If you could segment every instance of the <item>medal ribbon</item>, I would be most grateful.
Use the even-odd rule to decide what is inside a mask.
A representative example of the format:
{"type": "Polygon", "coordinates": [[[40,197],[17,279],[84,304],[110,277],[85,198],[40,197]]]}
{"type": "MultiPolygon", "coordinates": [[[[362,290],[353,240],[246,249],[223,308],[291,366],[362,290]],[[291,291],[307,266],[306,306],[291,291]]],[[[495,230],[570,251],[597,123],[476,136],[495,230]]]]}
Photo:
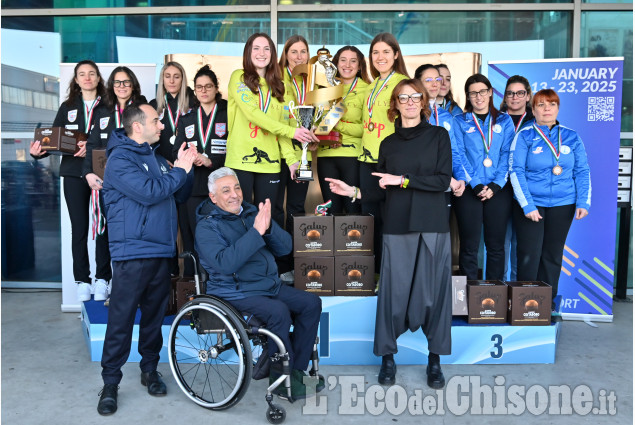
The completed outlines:
{"type": "Polygon", "coordinates": [[[99,103],[101,98],[102,97],[98,96],[97,97],[93,102],[90,107],[90,109],[86,104],[85,106],[86,110],[85,119],[85,131],[87,134],[90,130],[90,125],[92,120],[93,114],[95,108],[99,103]]]}
{"type": "Polygon", "coordinates": [[[436,126],[439,126],[439,115],[437,106],[436,101],[433,105],[434,113],[436,121],[436,126]]]}
{"type": "Polygon", "coordinates": [[[515,132],[516,134],[519,130],[519,129],[523,122],[524,117],[528,114],[527,113],[526,111],[521,117],[516,127],[515,128],[515,132]]]}
{"type": "Polygon", "coordinates": [[[306,85],[307,83],[306,78],[307,77],[303,76],[302,85],[301,89],[292,75],[292,73],[289,67],[287,65],[287,71],[290,78],[293,84],[295,91],[296,95],[296,99],[300,105],[305,105],[306,89],[307,89],[306,85]]]}
{"type": "Polygon", "coordinates": [[[176,113],[176,117],[175,119],[173,115],[170,107],[168,101],[167,95],[165,95],[165,103],[168,110],[168,114],[173,134],[175,133],[176,127],[178,125],[178,121],[181,115],[180,110],[177,109],[176,113]]]}
{"type": "Polygon", "coordinates": [[[479,132],[481,135],[486,154],[488,154],[491,147],[491,145],[493,137],[493,131],[492,118],[490,114],[489,121],[488,136],[488,140],[486,140],[485,136],[479,124],[478,119],[474,113],[472,113],[473,119],[479,132]]]}
{"type": "Polygon", "coordinates": [[[372,118],[373,110],[374,105],[375,101],[381,92],[386,86],[388,82],[396,71],[392,71],[386,78],[381,86],[377,92],[377,86],[380,82],[379,78],[372,92],[367,101],[367,108],[369,112],[369,118],[372,118]]]}
{"type": "Polygon", "coordinates": [[[354,81],[352,82],[350,87],[346,95],[342,98],[342,103],[350,93],[356,88],[358,81],[359,77],[356,77],[354,81]]]}
{"type": "Polygon", "coordinates": [[[210,137],[211,133],[211,129],[216,116],[217,108],[218,104],[215,104],[213,109],[210,115],[210,119],[206,130],[203,135],[203,108],[201,107],[198,108],[198,123],[199,135],[202,142],[203,153],[204,153],[210,137]]]}
{"type": "MultiPolygon", "coordinates": [[[[118,102],[115,106],[115,116],[116,128],[121,128],[123,127],[122,122],[122,115],[124,111],[125,110],[119,110],[119,107],[118,102]]],[[[126,107],[132,104],[132,100],[128,100],[126,107]]]]}
{"type": "Polygon", "coordinates": [[[557,149],[550,140],[538,126],[534,122],[533,126],[534,128],[549,147],[551,151],[557,162],[559,161],[560,151],[562,144],[561,134],[560,131],[560,127],[558,127],[558,144],[557,149]]]}
{"type": "Polygon", "coordinates": [[[261,110],[262,111],[266,114],[269,108],[271,100],[271,90],[268,90],[266,96],[263,96],[262,89],[261,91],[260,87],[258,88],[259,92],[259,106],[261,110]]]}
{"type": "Polygon", "coordinates": [[[99,203],[99,190],[94,190],[94,188],[91,192],[91,197],[92,223],[92,236],[94,241],[96,236],[97,235],[101,235],[104,233],[106,224],[106,219],[104,215],[101,211],[99,203]]]}

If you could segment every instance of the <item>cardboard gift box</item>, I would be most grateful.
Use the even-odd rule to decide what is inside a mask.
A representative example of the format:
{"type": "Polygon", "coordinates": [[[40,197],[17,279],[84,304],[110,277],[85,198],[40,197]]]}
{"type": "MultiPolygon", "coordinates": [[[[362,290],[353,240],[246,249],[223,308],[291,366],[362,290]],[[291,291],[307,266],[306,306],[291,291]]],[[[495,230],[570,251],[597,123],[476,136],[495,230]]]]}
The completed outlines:
{"type": "Polygon", "coordinates": [[[483,281],[467,281],[468,295],[468,323],[478,324],[506,323],[507,319],[508,305],[508,287],[502,281],[487,280],[483,281]]]}
{"type": "Polygon", "coordinates": [[[334,295],[334,257],[314,257],[310,258],[302,257],[296,257],[294,260],[294,288],[314,293],[320,296],[330,296],[334,295]]]}
{"type": "Polygon", "coordinates": [[[334,215],[334,255],[352,255],[356,256],[365,255],[370,256],[374,255],[374,217],[371,215],[334,215]]]}
{"type": "Polygon", "coordinates": [[[42,151],[50,154],[59,155],[73,155],[79,151],[78,142],[87,139],[86,134],[73,130],[66,129],[62,127],[44,127],[35,129],[34,140],[40,140],[42,151]]]}
{"type": "Polygon", "coordinates": [[[97,175],[100,179],[104,179],[105,170],[107,158],[106,153],[106,148],[100,148],[92,150],[92,161],[93,173],[97,175]]]}
{"type": "Polygon", "coordinates": [[[452,316],[463,316],[468,315],[467,285],[467,281],[466,276],[452,276],[452,316]]]}
{"type": "Polygon", "coordinates": [[[552,292],[551,286],[546,283],[538,281],[521,281],[519,282],[507,282],[509,290],[509,321],[511,325],[520,326],[541,326],[551,325],[551,314],[552,292]]]}
{"type": "Polygon", "coordinates": [[[293,216],[293,235],[294,257],[310,257],[317,256],[324,257],[333,255],[333,216],[319,216],[307,214],[308,215],[301,215],[293,216]]]}
{"type": "Polygon", "coordinates": [[[335,289],[334,294],[337,296],[374,296],[375,284],[374,256],[342,256],[340,257],[335,257],[334,272],[335,289]]]}

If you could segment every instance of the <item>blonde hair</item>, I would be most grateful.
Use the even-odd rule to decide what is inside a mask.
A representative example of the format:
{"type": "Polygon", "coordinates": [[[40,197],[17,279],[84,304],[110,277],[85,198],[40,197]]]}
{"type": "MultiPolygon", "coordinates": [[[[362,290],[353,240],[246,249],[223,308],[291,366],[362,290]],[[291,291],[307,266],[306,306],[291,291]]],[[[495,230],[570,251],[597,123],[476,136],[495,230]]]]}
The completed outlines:
{"type": "Polygon", "coordinates": [[[182,65],[177,62],[170,61],[170,62],[165,63],[160,72],[160,80],[158,85],[156,98],[157,106],[157,111],[161,111],[166,107],[165,102],[166,91],[163,82],[165,70],[170,67],[175,67],[181,72],[182,78],[181,86],[178,95],[178,108],[182,113],[186,113],[190,107],[190,103],[189,94],[187,88],[187,79],[185,71],[182,65]]]}

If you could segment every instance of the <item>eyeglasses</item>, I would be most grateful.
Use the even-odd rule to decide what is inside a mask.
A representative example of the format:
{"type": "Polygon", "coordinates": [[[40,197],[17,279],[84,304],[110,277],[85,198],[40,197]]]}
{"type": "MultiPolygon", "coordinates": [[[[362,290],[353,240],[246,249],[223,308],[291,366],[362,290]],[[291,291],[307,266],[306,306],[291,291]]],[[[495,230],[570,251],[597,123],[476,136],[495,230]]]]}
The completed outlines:
{"type": "Polygon", "coordinates": [[[115,87],[119,87],[123,85],[123,87],[131,87],[132,83],[132,81],[130,80],[114,80],[113,82],[113,86],[115,87]]]}
{"type": "Polygon", "coordinates": [[[522,98],[526,96],[527,92],[527,91],[524,90],[520,90],[516,92],[510,91],[506,91],[505,94],[506,97],[512,98],[515,96],[519,98],[522,98]]]}
{"type": "Polygon", "coordinates": [[[413,103],[420,103],[422,99],[423,95],[422,93],[414,93],[410,95],[405,94],[401,94],[396,97],[398,97],[399,103],[404,104],[408,103],[409,100],[412,100],[413,103]]]}
{"type": "Polygon", "coordinates": [[[482,97],[484,97],[488,95],[489,91],[489,89],[483,89],[479,91],[474,91],[468,92],[468,96],[471,98],[475,98],[479,95],[482,97]]]}
{"type": "Polygon", "coordinates": [[[197,85],[195,86],[195,90],[200,92],[204,91],[208,91],[215,87],[215,85],[213,84],[209,84],[205,85],[197,85]]]}
{"type": "Polygon", "coordinates": [[[428,83],[437,82],[439,83],[443,82],[443,77],[438,77],[436,78],[426,78],[425,77],[424,82],[428,83]]]}

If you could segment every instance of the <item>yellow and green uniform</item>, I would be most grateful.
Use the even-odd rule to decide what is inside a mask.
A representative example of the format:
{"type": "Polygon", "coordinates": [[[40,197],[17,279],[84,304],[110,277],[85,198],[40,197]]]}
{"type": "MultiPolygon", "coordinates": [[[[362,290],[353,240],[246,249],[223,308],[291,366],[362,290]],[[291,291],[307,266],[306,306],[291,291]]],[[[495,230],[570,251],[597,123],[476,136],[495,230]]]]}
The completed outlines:
{"type": "Polygon", "coordinates": [[[363,124],[362,151],[358,159],[362,162],[377,163],[379,148],[382,140],[388,136],[394,133],[394,123],[390,122],[387,116],[387,112],[390,106],[390,98],[394,88],[399,82],[408,78],[407,76],[395,72],[390,78],[388,82],[380,92],[379,91],[385,81],[377,77],[368,87],[364,101],[362,115],[363,124]],[[368,105],[369,98],[377,93],[377,96],[371,104],[372,110],[372,119],[370,116],[368,105]],[[374,127],[373,131],[368,130],[371,123],[374,127]]]}
{"type": "MultiPolygon", "coordinates": [[[[282,69],[283,77],[283,81],[285,89],[284,100],[284,107],[288,125],[293,128],[297,128],[297,122],[290,113],[289,104],[292,100],[296,106],[300,105],[299,101],[296,94],[296,88],[293,83],[287,67],[282,69]]],[[[293,143],[290,139],[280,146],[288,147],[286,146],[291,146],[293,150],[292,152],[283,152],[283,157],[289,166],[301,160],[302,152],[302,147],[300,143],[293,143]]],[[[304,93],[308,92],[308,88],[303,86],[303,75],[298,75],[293,77],[298,88],[301,92],[305,87],[304,93]]],[[[307,151],[307,160],[311,162],[311,151],[307,151]]]]}
{"type": "Polygon", "coordinates": [[[362,153],[362,135],[364,131],[362,117],[362,113],[367,95],[368,84],[359,77],[355,87],[349,93],[352,83],[343,86],[343,92],[345,96],[344,103],[347,109],[346,112],[334,128],[334,131],[340,132],[340,142],[341,146],[335,149],[331,149],[329,145],[320,145],[318,152],[318,157],[359,157],[362,153]]]}
{"type": "Polygon", "coordinates": [[[225,165],[234,169],[260,173],[280,173],[280,165],[281,153],[286,160],[288,155],[293,157],[290,139],[294,136],[295,128],[289,127],[284,105],[271,95],[269,105],[265,108],[270,90],[264,78],[260,78],[260,91],[261,95],[252,93],[243,80],[243,70],[237,70],[232,73],[228,88],[228,131],[227,152],[225,165]]]}

